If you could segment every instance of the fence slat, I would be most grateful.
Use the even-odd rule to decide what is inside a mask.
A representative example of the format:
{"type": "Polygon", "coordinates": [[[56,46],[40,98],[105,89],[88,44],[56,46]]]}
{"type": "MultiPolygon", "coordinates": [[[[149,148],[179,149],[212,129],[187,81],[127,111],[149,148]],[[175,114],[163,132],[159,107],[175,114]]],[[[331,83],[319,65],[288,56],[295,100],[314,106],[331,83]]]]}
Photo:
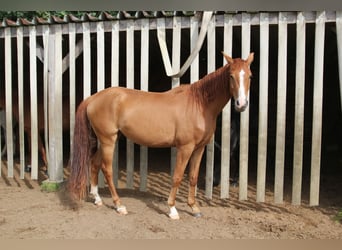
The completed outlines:
{"type": "Polygon", "coordinates": [[[13,177],[14,164],[13,157],[13,122],[12,99],[12,54],[11,49],[12,51],[11,41],[10,28],[5,28],[5,91],[6,113],[6,133],[7,155],[7,159],[8,177],[13,177]]]}
{"type": "MultiPolygon", "coordinates": [[[[112,38],[111,42],[112,48],[111,63],[111,86],[118,86],[119,84],[119,21],[116,21],[112,23],[112,28],[111,32],[112,38]]],[[[118,187],[119,165],[119,153],[118,140],[117,140],[115,145],[113,160],[112,164],[113,172],[113,181],[115,186],[118,187]]]]}
{"type": "Polygon", "coordinates": [[[268,74],[269,42],[269,22],[267,13],[261,13],[260,16],[260,64],[259,95],[259,120],[258,143],[258,154],[257,177],[257,185],[256,202],[264,202],[265,200],[266,169],[267,149],[267,129],[268,107],[268,74]]]}
{"type": "MultiPolygon", "coordinates": [[[[146,91],[148,91],[149,73],[148,75],[149,69],[149,23],[147,19],[146,19],[142,21],[141,34],[141,90],[146,91]]],[[[140,191],[147,191],[147,186],[148,166],[148,148],[145,146],[140,146],[140,191]]]]}
{"type": "MultiPolygon", "coordinates": [[[[105,62],[105,58],[104,53],[105,47],[104,49],[105,44],[104,37],[104,26],[103,22],[97,22],[96,27],[97,25],[97,33],[96,31],[97,37],[97,87],[97,93],[105,88],[105,66],[104,68],[105,62]]],[[[101,188],[105,187],[104,179],[104,175],[102,171],[99,171],[98,180],[98,187],[101,188]]]]}
{"type": "MultiPolygon", "coordinates": [[[[214,134],[211,139],[206,148],[206,166],[205,189],[205,196],[210,199],[212,198],[213,186],[214,159],[214,134]]],[[[210,21],[208,26],[207,35],[207,55],[208,59],[207,66],[207,74],[208,74],[216,70],[216,65],[215,61],[216,57],[216,49],[215,42],[216,44],[215,33],[216,35],[215,28],[215,16],[213,16],[210,21]]]]}
{"type": "Polygon", "coordinates": [[[90,31],[90,27],[89,23],[85,22],[82,24],[83,32],[83,97],[84,99],[91,95],[91,46],[90,31]]]}
{"type": "Polygon", "coordinates": [[[275,167],[274,194],[274,203],[283,203],[284,181],[285,143],[286,115],[286,99],[287,65],[287,26],[286,17],[284,13],[279,13],[278,36],[278,57],[277,96],[277,107],[276,130],[276,144],[275,167]]]}
{"type": "Polygon", "coordinates": [[[294,140],[293,173],[292,198],[292,205],[299,205],[301,202],[302,172],[303,156],[304,116],[305,80],[305,18],[302,12],[298,13],[297,22],[297,32],[296,71],[295,108],[294,140]]]}
{"type": "MultiPolygon", "coordinates": [[[[198,39],[198,33],[199,27],[198,18],[194,17],[191,17],[190,20],[190,47],[192,52],[195,47],[198,39]]],[[[196,82],[199,78],[199,56],[197,55],[190,66],[190,82],[192,83],[196,82]]],[[[196,185],[195,191],[195,195],[197,195],[197,187],[196,185]]]]}
{"type": "Polygon", "coordinates": [[[43,65],[43,92],[44,122],[44,131],[45,149],[47,164],[48,164],[47,168],[49,168],[49,156],[48,158],[49,152],[49,144],[48,123],[49,125],[48,118],[48,76],[49,72],[48,55],[49,54],[48,49],[48,43],[50,30],[48,25],[44,25],[43,30],[44,30],[43,35],[43,61],[42,59],[43,65]]]}
{"type": "Polygon", "coordinates": [[[37,27],[33,26],[29,28],[30,32],[29,38],[30,54],[30,98],[31,120],[31,179],[38,179],[38,144],[37,146],[38,138],[38,125],[37,120],[38,122],[37,99],[37,68],[36,45],[36,28],[37,27]]]}
{"type": "Polygon", "coordinates": [[[24,86],[23,73],[24,75],[23,66],[23,28],[21,27],[17,29],[17,53],[18,75],[18,103],[19,121],[18,119],[19,127],[19,141],[20,163],[20,179],[24,179],[25,157],[25,151],[24,130],[24,86]]]}
{"type": "MultiPolygon", "coordinates": [[[[181,47],[181,17],[174,17],[173,20],[173,25],[172,46],[172,68],[173,72],[179,71],[180,67],[181,47]]],[[[175,147],[171,147],[171,156],[170,160],[171,172],[171,176],[173,176],[174,170],[176,163],[176,156],[177,152],[175,147]]],[[[171,82],[172,88],[176,87],[180,85],[180,78],[174,77],[173,77],[171,82]]]]}
{"type": "Polygon", "coordinates": [[[75,25],[73,22],[68,25],[69,29],[69,83],[70,81],[69,86],[70,95],[69,99],[70,103],[69,105],[70,113],[70,155],[73,155],[72,148],[73,150],[73,140],[74,134],[76,106],[76,61],[75,63],[76,57],[76,45],[75,47],[76,42],[75,25]]]}
{"type": "MultiPolygon", "coordinates": [[[[245,111],[241,113],[240,132],[240,155],[239,178],[239,200],[246,200],[248,191],[248,155],[249,133],[249,105],[245,111]]],[[[250,52],[250,38],[251,34],[250,19],[250,14],[244,12],[242,15],[242,58],[245,59],[247,58],[250,52]]],[[[249,93],[248,98],[249,100],[249,93]]]]}
{"type": "Polygon", "coordinates": [[[324,50],[325,28],[325,11],[317,14],[316,24],[315,39],[315,46],[314,69],[314,73],[313,112],[312,142],[311,165],[310,197],[310,206],[317,206],[319,203],[319,189],[321,156],[322,126],[322,117],[323,95],[323,76],[324,50]]]}
{"type": "Polygon", "coordinates": [[[50,181],[57,182],[63,181],[63,139],[62,116],[62,45],[62,32],[61,25],[56,25],[54,28],[54,32],[49,37],[49,69],[50,73],[49,78],[49,147],[50,156],[49,177],[50,181]]]}
{"type": "MultiPolygon", "coordinates": [[[[126,58],[127,58],[126,62],[127,62],[126,68],[127,78],[126,76],[127,82],[127,88],[134,88],[134,24],[133,20],[127,24],[126,37],[126,58]]],[[[127,139],[127,168],[126,166],[127,173],[127,177],[126,187],[131,189],[133,188],[134,166],[134,144],[131,140],[127,139]]]]}
{"type": "Polygon", "coordinates": [[[336,25],[337,43],[338,55],[339,73],[340,91],[340,95],[341,111],[342,109],[342,11],[337,11],[336,14],[336,25]]]}
{"type": "MultiPolygon", "coordinates": [[[[230,145],[231,135],[230,137],[231,129],[231,101],[229,101],[224,108],[222,112],[222,128],[221,141],[222,139],[221,146],[221,173],[220,184],[221,188],[220,193],[220,198],[229,198],[230,172],[230,145]]],[[[225,53],[231,56],[232,55],[233,35],[233,19],[232,15],[225,15],[224,20],[224,42],[223,49],[225,53]]],[[[227,63],[223,57],[223,64],[227,63]]]]}

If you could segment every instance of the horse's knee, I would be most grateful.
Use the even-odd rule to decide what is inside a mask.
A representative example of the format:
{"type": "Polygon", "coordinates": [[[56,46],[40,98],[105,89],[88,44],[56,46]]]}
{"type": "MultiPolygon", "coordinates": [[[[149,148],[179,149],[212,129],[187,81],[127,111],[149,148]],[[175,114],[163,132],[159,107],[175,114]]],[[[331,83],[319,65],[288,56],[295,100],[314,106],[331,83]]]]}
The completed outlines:
{"type": "Polygon", "coordinates": [[[194,186],[193,187],[197,185],[198,179],[198,177],[196,176],[192,176],[189,178],[189,182],[190,186],[194,186]]]}
{"type": "Polygon", "coordinates": [[[173,183],[173,187],[178,187],[180,184],[182,180],[182,178],[178,176],[174,176],[172,179],[173,183]]]}

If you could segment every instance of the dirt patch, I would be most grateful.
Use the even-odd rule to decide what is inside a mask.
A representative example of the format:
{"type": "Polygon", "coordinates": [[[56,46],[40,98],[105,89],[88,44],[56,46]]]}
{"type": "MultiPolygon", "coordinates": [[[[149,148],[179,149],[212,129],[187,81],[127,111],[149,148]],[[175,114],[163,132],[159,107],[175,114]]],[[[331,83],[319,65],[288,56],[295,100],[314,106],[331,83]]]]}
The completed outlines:
{"type": "MultiPolygon", "coordinates": [[[[212,200],[207,199],[202,188],[198,189],[197,197],[204,217],[196,219],[192,216],[186,203],[187,197],[187,182],[185,178],[177,196],[177,206],[181,219],[177,221],[171,221],[167,216],[168,211],[167,198],[170,187],[170,176],[168,172],[150,170],[148,178],[148,192],[139,192],[139,174],[135,174],[135,189],[125,189],[125,171],[121,170],[118,193],[130,213],[126,216],[120,216],[114,211],[109,193],[106,188],[99,190],[105,204],[101,207],[95,207],[91,201],[86,201],[77,206],[69,200],[64,188],[54,194],[41,191],[39,181],[31,181],[27,173],[24,180],[19,179],[17,168],[14,178],[7,178],[3,167],[0,182],[0,239],[7,239],[241,239],[342,239],[342,225],[332,219],[341,207],[341,199],[337,194],[338,187],[327,186],[322,189],[321,194],[322,198],[320,207],[310,207],[304,203],[302,206],[293,206],[287,201],[281,205],[274,205],[272,191],[267,191],[265,203],[255,203],[255,185],[249,185],[249,201],[238,201],[238,188],[230,187],[230,198],[223,200],[219,198],[219,187],[215,187],[212,200]]],[[[340,183],[341,178],[336,175],[336,183],[340,183]]],[[[40,179],[45,176],[40,172],[40,179]]],[[[323,177],[322,182],[327,181],[323,177]]]]}

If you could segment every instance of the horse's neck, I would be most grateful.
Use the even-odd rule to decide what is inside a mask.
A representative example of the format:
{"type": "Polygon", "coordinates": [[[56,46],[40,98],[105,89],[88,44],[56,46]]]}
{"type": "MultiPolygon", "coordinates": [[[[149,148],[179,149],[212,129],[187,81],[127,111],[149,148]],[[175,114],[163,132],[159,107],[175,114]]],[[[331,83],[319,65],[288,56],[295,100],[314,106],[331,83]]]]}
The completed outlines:
{"type": "Polygon", "coordinates": [[[223,66],[214,72],[210,74],[203,78],[201,84],[203,84],[202,89],[207,92],[202,94],[209,95],[204,105],[208,107],[211,111],[211,112],[217,116],[222,110],[229,100],[230,100],[231,96],[229,89],[229,80],[227,71],[229,70],[227,66],[223,66]]]}

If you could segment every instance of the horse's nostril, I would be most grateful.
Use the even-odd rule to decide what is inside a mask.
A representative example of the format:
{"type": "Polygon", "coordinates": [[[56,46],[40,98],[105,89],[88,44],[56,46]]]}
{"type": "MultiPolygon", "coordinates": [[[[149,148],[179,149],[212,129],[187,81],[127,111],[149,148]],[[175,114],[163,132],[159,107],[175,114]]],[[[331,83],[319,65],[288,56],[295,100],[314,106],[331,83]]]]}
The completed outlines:
{"type": "Polygon", "coordinates": [[[236,100],[236,105],[239,106],[240,106],[239,100],[236,100]]]}

